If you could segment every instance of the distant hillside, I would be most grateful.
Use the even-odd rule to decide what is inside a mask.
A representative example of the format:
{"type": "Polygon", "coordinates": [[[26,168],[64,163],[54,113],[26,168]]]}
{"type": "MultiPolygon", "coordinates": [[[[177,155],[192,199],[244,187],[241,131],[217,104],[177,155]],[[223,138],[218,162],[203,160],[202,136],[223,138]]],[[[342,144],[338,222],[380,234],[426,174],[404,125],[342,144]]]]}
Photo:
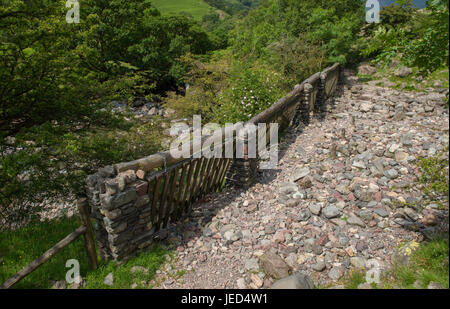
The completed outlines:
{"type": "MultiPolygon", "coordinates": [[[[417,7],[419,8],[423,8],[426,7],[426,0],[413,0],[413,4],[417,7]]],[[[395,0],[380,0],[380,4],[383,6],[389,5],[395,2],[395,0]]]]}
{"type": "Polygon", "coordinates": [[[154,5],[164,14],[172,14],[183,13],[183,12],[191,14],[195,19],[201,19],[203,16],[212,11],[217,11],[218,9],[231,15],[243,10],[247,10],[257,5],[261,0],[152,0],[154,5]]]}
{"type": "Polygon", "coordinates": [[[190,14],[196,19],[200,19],[206,14],[212,10],[217,10],[212,7],[202,0],[153,0],[153,4],[164,14],[173,14],[185,12],[190,14]]]}

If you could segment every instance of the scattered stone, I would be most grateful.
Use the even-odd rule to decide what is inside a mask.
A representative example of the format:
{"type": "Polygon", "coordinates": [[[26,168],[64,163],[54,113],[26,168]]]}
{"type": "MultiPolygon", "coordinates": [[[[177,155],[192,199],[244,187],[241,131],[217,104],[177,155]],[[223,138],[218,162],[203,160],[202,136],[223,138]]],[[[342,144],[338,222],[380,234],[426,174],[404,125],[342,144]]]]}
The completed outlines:
{"type": "Polygon", "coordinates": [[[373,210],[376,214],[384,218],[389,216],[389,214],[385,209],[379,208],[377,208],[373,210]]]}
{"type": "Polygon", "coordinates": [[[347,223],[351,225],[356,225],[361,227],[365,227],[365,225],[363,221],[359,218],[356,216],[353,215],[348,218],[347,223]]]}
{"type": "Polygon", "coordinates": [[[141,272],[146,274],[148,273],[148,269],[144,267],[140,266],[133,266],[130,271],[131,271],[132,275],[133,274],[141,272]]]}
{"type": "Polygon", "coordinates": [[[398,70],[395,74],[395,76],[400,77],[406,77],[413,73],[413,70],[411,68],[404,66],[402,68],[398,70]]]}
{"type": "Polygon", "coordinates": [[[328,276],[334,281],[338,281],[343,275],[343,269],[340,267],[334,267],[329,271],[328,276]]]}
{"type": "Polygon", "coordinates": [[[237,287],[240,289],[245,289],[247,288],[246,283],[244,278],[239,278],[237,281],[237,287]]]}
{"type": "Polygon", "coordinates": [[[112,274],[112,272],[110,273],[105,277],[104,282],[105,285],[112,286],[114,282],[113,272],[112,274]]]}
{"type": "Polygon", "coordinates": [[[385,176],[390,179],[396,179],[398,176],[398,172],[394,169],[390,169],[384,173],[384,177],[385,176]]]}
{"type": "Polygon", "coordinates": [[[395,153],[395,159],[397,162],[401,162],[406,161],[408,157],[408,153],[398,150],[395,153]]]}
{"type": "Polygon", "coordinates": [[[255,274],[251,274],[250,277],[251,281],[254,283],[257,288],[261,288],[263,285],[263,281],[259,276],[255,274]]]}
{"type": "Polygon", "coordinates": [[[303,168],[302,168],[295,171],[294,172],[292,179],[293,182],[295,182],[310,174],[310,169],[307,167],[303,168]]]}
{"type": "Polygon", "coordinates": [[[265,254],[260,257],[260,264],[263,270],[269,275],[275,278],[276,279],[280,279],[288,276],[289,274],[289,267],[284,261],[281,257],[271,252],[266,252],[265,254]]]}
{"type": "Polygon", "coordinates": [[[360,111],[363,112],[368,113],[372,111],[374,107],[372,103],[368,101],[365,101],[360,104],[360,111]]]}
{"type": "Polygon", "coordinates": [[[350,260],[351,265],[358,269],[365,269],[366,267],[366,259],[361,257],[351,257],[350,260]]]}
{"type": "Polygon", "coordinates": [[[298,272],[290,276],[277,281],[271,286],[271,289],[314,289],[314,284],[312,280],[306,275],[300,272],[298,272]]]}
{"type": "Polygon", "coordinates": [[[313,214],[318,216],[318,214],[319,216],[322,208],[323,207],[319,204],[311,204],[309,207],[309,211],[313,214]]]}
{"type": "Polygon", "coordinates": [[[61,280],[59,281],[55,281],[53,285],[52,284],[51,289],[66,289],[66,282],[65,280],[61,280]]]}
{"type": "Polygon", "coordinates": [[[372,285],[369,283],[361,283],[363,284],[359,284],[357,288],[358,289],[373,289],[372,285]]]}
{"type": "Polygon", "coordinates": [[[318,272],[319,272],[323,271],[326,267],[326,266],[325,262],[321,261],[317,263],[312,266],[312,269],[318,272]]]}
{"type": "Polygon", "coordinates": [[[426,226],[433,226],[437,225],[437,220],[435,215],[431,214],[426,214],[422,220],[422,223],[426,226]]]}
{"type": "Polygon", "coordinates": [[[367,64],[363,64],[358,67],[358,74],[363,75],[372,75],[376,73],[377,71],[377,69],[376,68],[371,66],[367,64]]]}
{"type": "Polygon", "coordinates": [[[259,270],[258,260],[256,259],[248,259],[245,263],[245,269],[248,271],[255,271],[259,270]]]}
{"type": "Polygon", "coordinates": [[[310,219],[311,215],[311,213],[309,209],[304,209],[299,212],[298,217],[299,221],[306,221],[310,219]]]}
{"type": "Polygon", "coordinates": [[[339,210],[336,206],[332,205],[325,207],[322,211],[323,215],[328,219],[330,219],[338,217],[340,215],[340,211],[339,210]]]}
{"type": "Polygon", "coordinates": [[[428,284],[427,289],[447,289],[444,286],[438,283],[432,281],[428,284]]]}

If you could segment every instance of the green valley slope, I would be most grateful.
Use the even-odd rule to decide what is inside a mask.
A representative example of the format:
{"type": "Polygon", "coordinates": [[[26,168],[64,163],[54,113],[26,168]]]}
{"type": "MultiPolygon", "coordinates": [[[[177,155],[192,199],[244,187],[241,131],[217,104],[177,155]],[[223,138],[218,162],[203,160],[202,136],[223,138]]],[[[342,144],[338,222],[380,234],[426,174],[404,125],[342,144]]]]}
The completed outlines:
{"type": "Polygon", "coordinates": [[[153,0],[153,4],[164,14],[174,14],[184,12],[191,14],[195,19],[200,19],[206,14],[212,10],[217,10],[206,3],[202,0],[153,0]]]}

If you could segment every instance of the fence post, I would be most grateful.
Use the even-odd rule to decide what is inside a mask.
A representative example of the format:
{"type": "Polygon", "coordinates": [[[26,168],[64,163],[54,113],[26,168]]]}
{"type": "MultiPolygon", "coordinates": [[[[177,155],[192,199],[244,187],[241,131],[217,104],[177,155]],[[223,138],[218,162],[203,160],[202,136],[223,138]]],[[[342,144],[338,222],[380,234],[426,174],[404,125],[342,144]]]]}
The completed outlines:
{"type": "Polygon", "coordinates": [[[86,231],[84,234],[84,242],[87,255],[88,259],[89,266],[91,270],[95,270],[97,267],[97,263],[98,263],[92,227],[90,219],[89,205],[88,204],[86,198],[82,198],[77,201],[77,205],[82,223],[86,227],[86,231]]]}
{"type": "Polygon", "coordinates": [[[301,103],[300,113],[300,117],[302,121],[305,125],[309,125],[310,121],[311,105],[311,98],[313,90],[313,86],[309,83],[305,83],[304,86],[304,92],[303,99],[301,103]]]}
{"type": "Polygon", "coordinates": [[[243,158],[237,158],[233,159],[230,169],[228,170],[227,179],[228,185],[238,188],[249,188],[255,183],[257,175],[258,169],[258,158],[249,158],[248,155],[248,133],[245,128],[245,133],[241,136],[236,136],[236,144],[239,140],[243,145],[242,154],[243,158]]]}
{"type": "Polygon", "coordinates": [[[318,88],[318,92],[316,100],[316,102],[314,110],[315,116],[319,118],[323,118],[326,111],[326,107],[325,102],[326,104],[325,84],[327,76],[327,74],[325,73],[321,73],[320,76],[318,88]]]}

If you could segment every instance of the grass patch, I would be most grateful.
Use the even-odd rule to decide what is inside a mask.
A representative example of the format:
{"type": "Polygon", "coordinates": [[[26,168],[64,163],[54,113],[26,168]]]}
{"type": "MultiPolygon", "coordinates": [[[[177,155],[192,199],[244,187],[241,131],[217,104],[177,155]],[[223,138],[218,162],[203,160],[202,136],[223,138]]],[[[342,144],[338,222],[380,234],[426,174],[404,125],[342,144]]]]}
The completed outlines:
{"type": "Polygon", "coordinates": [[[346,289],[357,289],[360,284],[366,283],[366,275],[363,271],[359,270],[352,270],[345,279],[344,281],[344,285],[346,289]]]}
{"type": "Polygon", "coordinates": [[[137,288],[145,288],[146,283],[154,278],[156,272],[162,264],[166,261],[165,256],[169,254],[169,250],[163,246],[156,243],[150,250],[141,253],[136,257],[131,259],[124,264],[119,264],[115,262],[102,262],[97,270],[88,274],[86,278],[86,288],[93,289],[129,289],[133,283],[137,283],[137,288]],[[104,285],[104,279],[109,273],[113,273],[114,280],[112,286],[104,285]],[[141,272],[131,273],[131,268],[134,266],[141,266],[148,269],[148,273],[141,272]]]}
{"type": "MultiPolygon", "coordinates": [[[[34,223],[24,228],[14,231],[2,231],[0,234],[0,283],[4,282],[22,269],[35,259],[40,256],[58,242],[80,226],[80,222],[75,218],[69,219],[65,218],[48,222],[44,222],[34,223]]],[[[50,280],[64,280],[66,272],[70,269],[65,267],[66,261],[70,259],[77,259],[80,263],[80,272],[83,277],[87,273],[88,267],[82,236],[39,268],[16,284],[13,288],[25,288],[29,289],[38,288],[50,288],[50,280]]]]}
{"type": "Polygon", "coordinates": [[[420,179],[421,183],[424,184],[424,192],[428,195],[434,195],[431,197],[442,197],[448,199],[449,193],[449,172],[448,168],[449,164],[449,147],[447,146],[443,151],[431,157],[419,159],[419,166],[422,171],[422,175],[420,179]]]}
{"type": "MultiPolygon", "coordinates": [[[[51,288],[52,281],[65,280],[66,272],[70,269],[65,266],[67,259],[77,259],[80,264],[80,275],[86,280],[86,288],[104,289],[106,288],[129,289],[133,283],[137,283],[138,287],[143,287],[142,282],[151,280],[161,265],[165,260],[165,256],[170,253],[169,249],[157,244],[148,250],[131,259],[127,263],[120,265],[114,261],[101,261],[97,270],[93,271],[89,270],[82,236],[11,288],[18,289],[42,289],[51,288]],[[132,274],[130,269],[134,266],[141,266],[148,269],[148,273],[139,272],[132,274]],[[114,284],[110,286],[104,284],[104,279],[112,271],[114,278],[114,284]]],[[[14,275],[81,225],[77,218],[65,219],[33,223],[23,228],[13,231],[1,231],[0,236],[0,284],[14,275]]],[[[184,275],[179,272],[179,276],[184,275]]]]}
{"type": "Polygon", "coordinates": [[[449,287],[449,239],[441,239],[421,244],[418,249],[411,254],[409,265],[396,265],[388,275],[385,286],[390,287],[398,286],[404,288],[410,289],[415,288],[426,288],[430,282],[436,282],[448,289],[449,287]],[[419,284],[419,286],[415,285],[416,280],[419,284]]]}
{"type": "MultiPolygon", "coordinates": [[[[420,81],[417,79],[420,75],[417,68],[412,68],[413,73],[406,77],[399,77],[395,76],[395,72],[403,65],[399,65],[393,68],[386,66],[377,67],[377,73],[371,76],[357,74],[357,76],[361,82],[367,82],[375,80],[385,79],[393,83],[392,88],[402,90],[412,91],[417,92],[421,92],[427,88],[434,88],[435,81],[441,81],[442,85],[438,88],[449,88],[449,72],[448,68],[443,67],[435,71],[429,75],[424,78],[420,81]]],[[[377,82],[377,86],[384,86],[387,84],[382,81],[377,82]]]]}

